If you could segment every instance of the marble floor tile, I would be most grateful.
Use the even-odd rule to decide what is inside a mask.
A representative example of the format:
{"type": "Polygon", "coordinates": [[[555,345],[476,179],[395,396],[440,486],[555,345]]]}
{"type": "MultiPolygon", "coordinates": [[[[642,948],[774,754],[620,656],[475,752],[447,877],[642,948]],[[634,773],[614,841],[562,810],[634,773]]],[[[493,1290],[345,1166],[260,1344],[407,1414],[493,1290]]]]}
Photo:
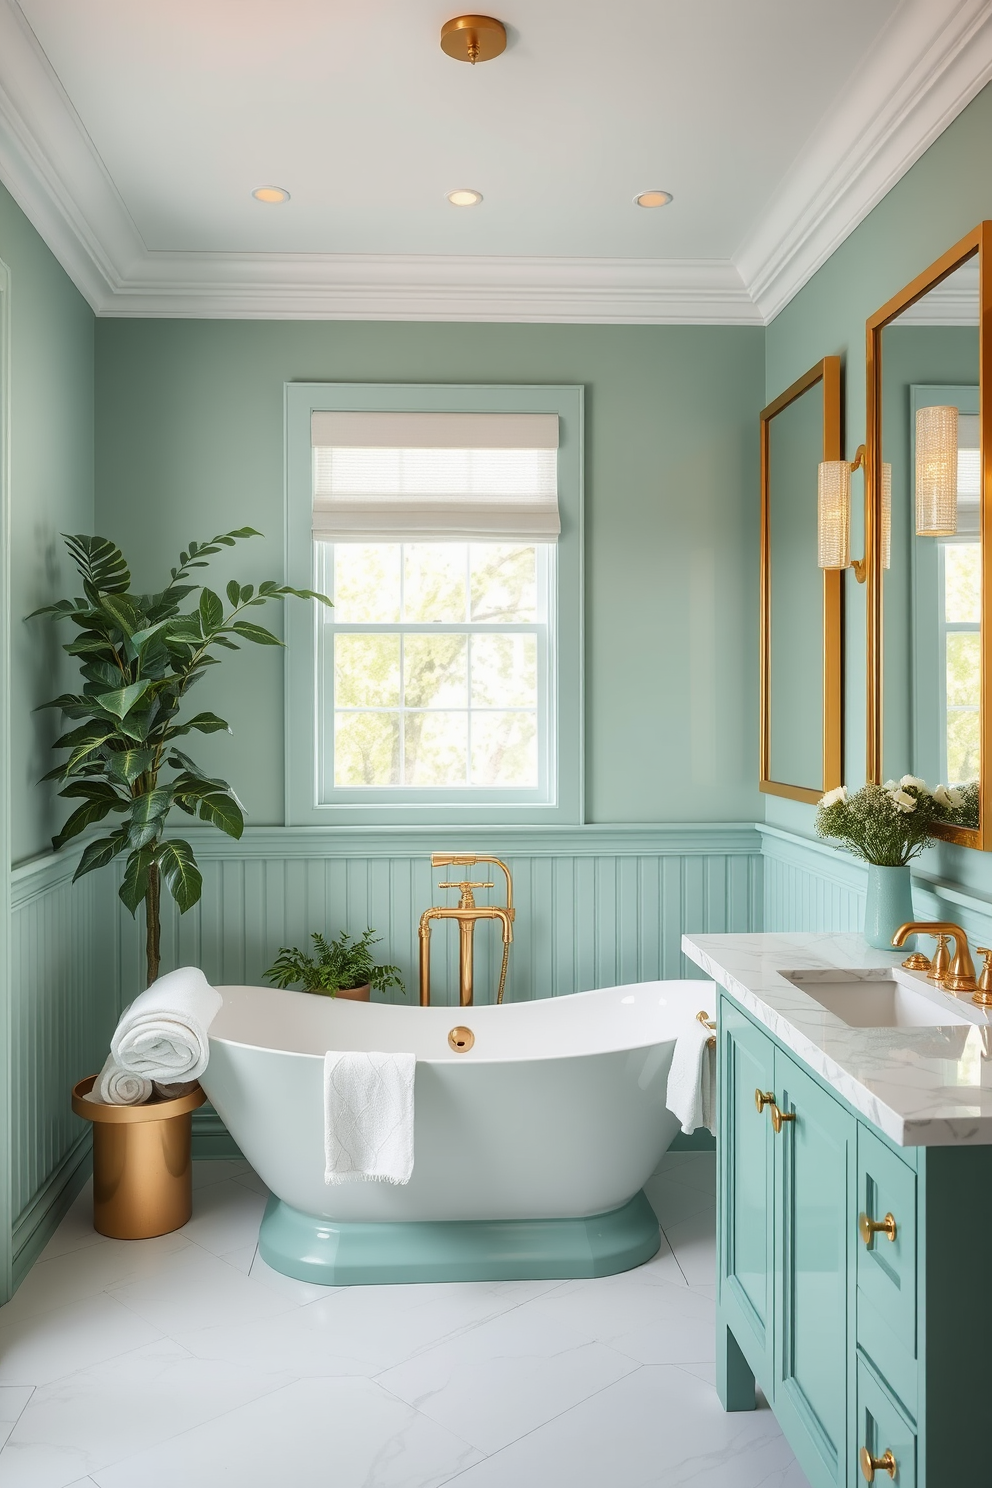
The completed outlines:
{"type": "Polygon", "coordinates": [[[286,1298],[295,1305],[303,1305],[326,1298],[336,1292],[339,1288],[300,1280],[281,1273],[268,1266],[259,1253],[256,1245],[248,1272],[253,1282],[263,1286],[286,1298]]]}
{"type": "Polygon", "coordinates": [[[664,1232],[671,1246],[682,1272],[691,1286],[715,1286],[716,1271],[715,1205],[710,1206],[677,1223],[664,1226],[664,1232]]]}
{"type": "Polygon", "coordinates": [[[235,1250],[223,1253],[221,1257],[226,1263],[233,1266],[245,1275],[249,1275],[257,1253],[257,1244],[248,1244],[239,1247],[235,1250]]]}
{"type": "Polygon", "coordinates": [[[643,1364],[662,1364],[709,1361],[715,1356],[715,1303],[684,1285],[661,1284],[646,1286],[635,1281],[636,1273],[625,1273],[629,1279],[580,1280],[568,1282],[548,1296],[525,1305],[519,1311],[537,1337],[544,1327],[567,1328],[572,1336],[587,1341],[599,1341],[643,1364]]]}
{"type": "Polygon", "coordinates": [[[441,1344],[378,1376],[376,1381],[487,1454],[501,1448],[638,1367],[634,1360],[598,1342],[587,1342],[567,1318],[558,1323],[536,1315],[524,1305],[441,1344]]]}
{"type": "Polygon", "coordinates": [[[176,1233],[217,1255],[222,1255],[248,1244],[256,1244],[266,1200],[235,1180],[227,1179],[197,1190],[192,1219],[176,1233]]]}
{"type": "Polygon", "coordinates": [[[267,1199],[268,1199],[270,1191],[261,1178],[249,1168],[244,1174],[235,1175],[234,1181],[248,1188],[267,1199]]]}
{"type": "Polygon", "coordinates": [[[78,1249],[104,1243],[105,1238],[92,1229],[92,1181],[88,1180],[73,1202],[60,1224],[58,1229],[41,1254],[40,1259],[47,1260],[78,1249]]]}
{"type": "Polygon", "coordinates": [[[21,1415],[0,1458],[0,1486],[10,1488],[60,1488],[100,1468],[151,1447],[290,1383],[287,1375],[265,1374],[242,1365],[210,1363],[193,1357],[170,1339],[163,1340],[59,1379],[37,1389],[21,1415]]]}
{"type": "Polygon", "coordinates": [[[33,1392],[33,1386],[11,1386],[0,1386],[0,1448],[7,1441],[22,1412],[29,1401],[33,1392]]]}
{"type": "Polygon", "coordinates": [[[212,1159],[193,1162],[193,1187],[195,1192],[213,1184],[236,1178],[242,1180],[248,1176],[255,1177],[249,1164],[243,1160],[212,1159]]]}
{"type": "Polygon", "coordinates": [[[195,1245],[187,1245],[185,1249],[164,1258],[154,1274],[113,1288],[112,1296],[133,1313],[151,1323],[160,1331],[174,1337],[189,1330],[231,1323],[250,1323],[289,1309],[291,1302],[254,1283],[235,1267],[195,1245]]]}
{"type": "Polygon", "coordinates": [[[161,1330],[113,1298],[109,1293],[102,1292],[51,1311],[21,1317],[0,1330],[0,1384],[40,1385],[161,1338],[161,1330]]]}
{"type": "Polygon", "coordinates": [[[572,1488],[726,1488],[810,1488],[799,1470],[770,1410],[736,1414],[723,1413],[712,1387],[674,1366],[644,1366],[464,1472],[454,1481],[458,1488],[544,1488],[557,1483],[572,1488]]]}
{"type": "Polygon", "coordinates": [[[480,1457],[476,1450],[368,1379],[315,1380],[297,1382],[170,1440],[92,1474],[99,1488],[216,1488],[221,1483],[237,1484],[239,1488],[271,1488],[275,1485],[337,1485],[341,1488],[438,1488],[480,1457]]]}
{"type": "Polygon", "coordinates": [[[139,1242],[106,1239],[98,1246],[90,1246],[38,1261],[28,1274],[10,1301],[0,1311],[0,1341],[6,1328],[19,1319],[50,1311],[113,1287],[157,1275],[163,1258],[185,1250],[189,1244],[180,1231],[139,1242]]]}

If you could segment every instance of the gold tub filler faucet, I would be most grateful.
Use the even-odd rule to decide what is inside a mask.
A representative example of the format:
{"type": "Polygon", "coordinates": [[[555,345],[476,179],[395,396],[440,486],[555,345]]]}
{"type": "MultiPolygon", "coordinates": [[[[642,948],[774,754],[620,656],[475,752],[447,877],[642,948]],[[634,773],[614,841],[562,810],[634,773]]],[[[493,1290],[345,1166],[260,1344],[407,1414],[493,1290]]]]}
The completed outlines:
{"type": "Polygon", "coordinates": [[[496,1003],[501,1004],[503,999],[515,911],[512,902],[512,879],[507,865],[494,856],[441,853],[434,853],[431,859],[432,867],[470,867],[480,863],[493,863],[502,870],[506,879],[506,906],[477,906],[474,897],[473,889],[494,887],[490,882],[463,880],[439,884],[439,888],[456,888],[461,891],[458,907],[431,907],[422,914],[419,927],[420,949],[420,1002],[422,1006],[430,1006],[430,951],[432,919],[456,919],[459,926],[459,975],[460,1007],[473,1005],[474,977],[474,935],[476,924],[481,919],[500,920],[502,928],[503,955],[496,1003]]]}

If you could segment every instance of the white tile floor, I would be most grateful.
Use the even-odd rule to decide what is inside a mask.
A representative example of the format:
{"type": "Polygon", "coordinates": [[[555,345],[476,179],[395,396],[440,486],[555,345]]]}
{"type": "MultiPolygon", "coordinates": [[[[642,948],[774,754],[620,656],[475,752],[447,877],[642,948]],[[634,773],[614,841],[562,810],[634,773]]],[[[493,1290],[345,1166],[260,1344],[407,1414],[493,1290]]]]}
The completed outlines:
{"type": "Polygon", "coordinates": [[[463,1284],[329,1289],[295,1282],[270,1271],[255,1253],[266,1190],[245,1163],[198,1163],[194,1217],[183,1230],[153,1241],[119,1242],[96,1235],[90,1226],[88,1194],[82,1195],[11,1303],[0,1311],[0,1488],[206,1488],[228,1483],[243,1488],[429,1488],[446,1483],[478,1488],[809,1488],[768,1409],[726,1416],[713,1393],[714,1163],[711,1154],[670,1153],[647,1189],[665,1235],[659,1256],[631,1273],[594,1281],[463,1284]]]}

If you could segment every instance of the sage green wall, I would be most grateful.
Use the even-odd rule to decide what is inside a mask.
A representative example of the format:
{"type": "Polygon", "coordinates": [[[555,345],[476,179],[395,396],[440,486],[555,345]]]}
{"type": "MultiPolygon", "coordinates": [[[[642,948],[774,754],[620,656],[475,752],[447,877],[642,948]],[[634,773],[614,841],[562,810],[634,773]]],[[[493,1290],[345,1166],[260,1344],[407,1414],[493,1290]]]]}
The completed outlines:
{"type": "Polygon", "coordinates": [[[59,540],[60,531],[90,531],[93,524],[94,356],[93,313],[8,193],[0,186],[0,257],[10,271],[11,671],[10,683],[11,729],[12,858],[16,862],[49,850],[62,815],[51,788],[36,785],[55,760],[48,749],[61,721],[49,713],[35,714],[32,709],[58,692],[67,676],[54,630],[38,620],[25,625],[21,619],[32,610],[70,590],[73,575],[59,540]]]}
{"type": "MultiPolygon", "coordinates": [[[[97,520],[99,529],[122,544],[141,584],[157,584],[180,545],[248,522],[266,534],[214,569],[213,587],[233,573],[251,581],[281,573],[283,557],[283,382],[294,380],[585,384],[587,402],[586,559],[587,819],[602,822],[753,820],[759,812],[756,748],[757,636],[757,415],[762,402],[763,332],[760,328],[105,320],[97,324],[97,520]]],[[[204,686],[204,701],[230,720],[235,734],[197,742],[196,757],[236,784],[255,825],[283,822],[282,656],[262,651],[229,658],[204,686]]]]}
{"type": "MultiPolygon", "coordinates": [[[[766,330],[766,397],[769,401],[812,364],[827,354],[840,354],[845,362],[845,453],[851,458],[866,429],[865,322],[881,305],[983,219],[992,218],[992,177],[987,166],[992,148],[992,85],[987,85],[826,262],[766,330]]],[[[846,614],[845,716],[846,778],[854,786],[864,780],[865,742],[865,625],[864,590],[849,571],[844,577],[846,614]]],[[[988,855],[943,844],[926,856],[923,867],[947,878],[992,893],[992,860],[988,855]]],[[[764,817],[771,824],[812,837],[814,808],[767,796],[764,817]]],[[[853,513],[852,549],[860,554],[862,539],[860,513],[853,513]]]]}

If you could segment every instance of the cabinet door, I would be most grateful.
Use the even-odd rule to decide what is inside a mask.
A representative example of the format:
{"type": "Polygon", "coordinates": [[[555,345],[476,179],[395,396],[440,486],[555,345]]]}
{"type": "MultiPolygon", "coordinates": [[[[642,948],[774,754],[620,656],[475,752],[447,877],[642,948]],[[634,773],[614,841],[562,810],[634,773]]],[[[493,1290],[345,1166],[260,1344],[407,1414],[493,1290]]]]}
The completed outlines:
{"type": "Polygon", "coordinates": [[[853,1198],[856,1151],[856,1120],[790,1059],[779,1051],[775,1063],[775,1087],[780,1111],[793,1118],[782,1125],[776,1141],[777,1194],[776,1221],[781,1227],[776,1250],[776,1311],[775,1410],[813,1488],[837,1488],[848,1483],[849,1454],[847,1445],[848,1357],[853,1344],[849,1327],[849,1209],[853,1198]]]}
{"type": "Polygon", "coordinates": [[[730,1002],[723,1001],[721,1012],[721,1053],[720,1078],[721,1122],[719,1204],[720,1279],[722,1312],[750,1366],[767,1391],[770,1387],[772,1358],[773,1260],[773,1164],[772,1129],[767,1107],[760,1114],[756,1107],[755,1092],[773,1092],[774,1047],[770,1040],[736,1010],[730,1002]]]}

